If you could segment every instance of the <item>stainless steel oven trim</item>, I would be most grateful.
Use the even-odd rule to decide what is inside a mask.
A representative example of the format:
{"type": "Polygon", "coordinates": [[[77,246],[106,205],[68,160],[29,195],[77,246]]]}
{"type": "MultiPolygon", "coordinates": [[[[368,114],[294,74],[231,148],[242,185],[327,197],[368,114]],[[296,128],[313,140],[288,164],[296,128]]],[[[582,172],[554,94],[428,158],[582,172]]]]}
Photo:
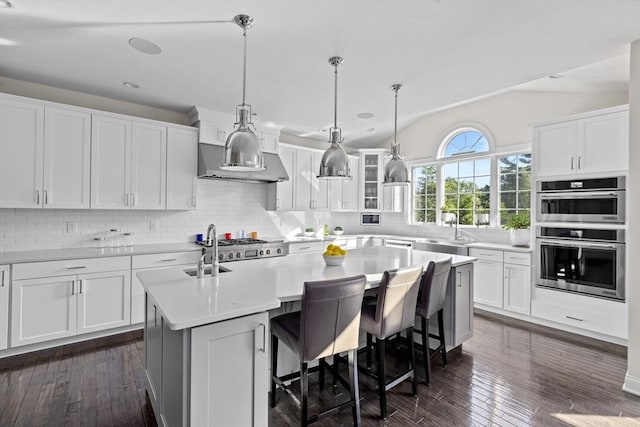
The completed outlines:
{"type": "MultiPolygon", "coordinates": [[[[536,192],[567,192],[572,193],[589,191],[589,189],[584,190],[581,186],[565,190],[542,190],[543,183],[548,182],[561,181],[578,182],[589,181],[589,179],[577,179],[573,180],[556,180],[552,181],[544,180],[536,180],[536,192]]],[[[617,186],[609,188],[603,188],[596,190],[592,190],[590,191],[603,192],[609,191],[624,190],[626,187],[626,178],[627,177],[623,176],[610,177],[612,178],[616,178],[617,182],[617,186]]]]}
{"type": "Polygon", "coordinates": [[[535,264],[535,283],[537,287],[543,287],[575,292],[580,294],[624,301],[625,299],[625,243],[599,243],[574,241],[563,239],[558,239],[536,238],[536,245],[537,261],[535,264]],[[568,247],[587,248],[598,248],[611,250],[616,252],[616,291],[604,289],[598,287],[574,283],[563,280],[550,280],[541,278],[541,245],[548,245],[568,247]]]}
{"type": "Polygon", "coordinates": [[[624,189],[619,191],[574,192],[559,192],[537,193],[537,205],[536,218],[538,222],[552,221],[559,222],[582,222],[605,223],[614,223],[625,224],[625,212],[626,206],[624,189]],[[590,214],[542,214],[540,211],[543,200],[556,199],[584,199],[593,198],[606,198],[617,199],[618,210],[618,214],[614,215],[590,214]]]}

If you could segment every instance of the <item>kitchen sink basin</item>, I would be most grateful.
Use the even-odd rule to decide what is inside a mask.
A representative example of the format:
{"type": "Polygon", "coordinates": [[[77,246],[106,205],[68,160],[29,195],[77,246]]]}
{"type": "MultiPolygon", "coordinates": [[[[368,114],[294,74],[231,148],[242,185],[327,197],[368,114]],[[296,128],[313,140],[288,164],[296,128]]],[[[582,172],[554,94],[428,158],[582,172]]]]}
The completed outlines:
{"type": "MultiPolygon", "coordinates": [[[[183,270],[188,276],[195,277],[197,276],[197,268],[191,268],[183,270]]],[[[212,271],[212,266],[210,265],[206,265],[204,271],[205,275],[211,275],[212,271]]],[[[225,267],[221,266],[220,265],[218,270],[220,274],[221,273],[230,272],[231,270],[225,267]]]]}
{"type": "Polygon", "coordinates": [[[467,255],[467,249],[465,245],[470,242],[441,239],[443,240],[435,239],[417,239],[414,245],[414,249],[419,250],[434,252],[446,253],[460,255],[467,255]]]}

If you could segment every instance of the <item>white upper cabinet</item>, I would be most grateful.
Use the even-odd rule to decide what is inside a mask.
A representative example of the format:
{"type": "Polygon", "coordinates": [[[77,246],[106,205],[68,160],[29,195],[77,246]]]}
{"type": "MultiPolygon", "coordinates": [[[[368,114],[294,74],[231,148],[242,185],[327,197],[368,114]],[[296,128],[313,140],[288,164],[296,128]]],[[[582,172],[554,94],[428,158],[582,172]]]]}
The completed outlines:
{"type": "Polygon", "coordinates": [[[131,135],[131,122],[123,119],[94,115],[92,123],[91,197],[91,207],[102,209],[121,209],[129,207],[130,201],[131,135]]]}
{"type": "Polygon", "coordinates": [[[166,127],[152,124],[132,122],[128,120],[107,116],[93,115],[92,140],[91,194],[91,207],[102,209],[164,209],[166,190],[166,127]]]}
{"type": "Polygon", "coordinates": [[[153,209],[157,210],[165,208],[166,186],[167,156],[166,127],[157,125],[133,123],[132,128],[131,151],[131,174],[130,207],[134,209],[153,209]]]}
{"type": "Polygon", "coordinates": [[[590,113],[588,117],[535,127],[534,133],[534,150],[535,156],[534,163],[537,177],[562,175],[620,173],[628,170],[628,110],[611,112],[604,114],[596,114],[590,113]]]}
{"type": "MultiPolygon", "coordinates": [[[[372,149],[368,150],[361,150],[360,165],[361,180],[360,193],[360,210],[365,211],[380,211],[384,209],[383,200],[383,189],[382,183],[384,171],[384,161],[388,151],[381,149],[372,149]]],[[[393,202],[392,200],[390,206],[393,207],[393,202]]]]}
{"type": "Polygon", "coordinates": [[[86,209],[90,207],[90,170],[91,148],[91,114],[84,112],[46,106],[45,110],[44,143],[44,164],[42,202],[44,207],[55,208],[81,208],[86,209]]]}
{"type": "Polygon", "coordinates": [[[328,210],[328,180],[324,179],[318,179],[319,167],[323,152],[302,149],[298,149],[296,153],[296,166],[294,175],[295,183],[294,187],[295,195],[295,210],[328,210]]]}
{"type": "Polygon", "coordinates": [[[90,114],[73,108],[68,109],[51,106],[26,98],[11,97],[5,94],[0,101],[0,207],[25,208],[43,207],[48,208],[88,208],[90,189],[90,141],[91,118],[90,114]]]}
{"type": "Polygon", "coordinates": [[[166,188],[166,209],[183,210],[195,209],[197,206],[197,167],[198,133],[196,129],[174,128],[170,126],[167,130],[167,165],[166,188]]]}
{"type": "Polygon", "coordinates": [[[43,196],[42,191],[44,134],[44,107],[41,105],[4,98],[0,99],[0,206],[6,208],[32,208],[41,206],[43,196]]]}
{"type": "Polygon", "coordinates": [[[404,212],[404,205],[406,189],[407,186],[403,185],[382,185],[383,193],[383,212],[404,212]]]}
{"type": "Polygon", "coordinates": [[[337,179],[329,181],[330,190],[329,195],[329,207],[331,211],[357,211],[359,204],[359,192],[360,184],[359,180],[360,172],[360,158],[357,156],[349,156],[351,179],[337,179]]]}

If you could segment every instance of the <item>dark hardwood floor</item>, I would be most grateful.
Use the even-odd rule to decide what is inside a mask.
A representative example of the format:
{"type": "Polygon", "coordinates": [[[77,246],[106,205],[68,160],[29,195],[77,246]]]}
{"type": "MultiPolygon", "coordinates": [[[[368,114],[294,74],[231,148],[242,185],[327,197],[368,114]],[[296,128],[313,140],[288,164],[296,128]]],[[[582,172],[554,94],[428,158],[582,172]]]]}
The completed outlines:
{"type": "MultiPolygon", "coordinates": [[[[388,392],[389,418],[384,421],[378,419],[378,401],[375,381],[361,374],[360,379],[362,418],[364,426],[539,426],[640,426],[640,398],[623,392],[621,388],[626,369],[626,352],[624,348],[520,322],[477,314],[473,339],[466,343],[461,351],[449,353],[449,367],[443,368],[438,357],[434,358],[432,386],[419,384],[417,398],[410,396],[410,384],[406,382],[388,392]]],[[[0,360],[0,426],[95,426],[155,426],[155,420],[145,397],[144,385],[142,333],[133,332],[121,335],[0,360]]],[[[279,393],[277,407],[269,412],[270,426],[294,426],[299,424],[298,412],[291,399],[279,393]]],[[[329,388],[319,395],[315,373],[310,380],[311,401],[310,412],[315,412],[318,404],[327,405],[346,397],[339,386],[335,399],[329,388]]],[[[348,410],[313,425],[324,426],[350,425],[351,417],[348,410]]],[[[400,350],[392,349],[387,360],[391,375],[400,350]]],[[[423,369],[419,366],[419,379],[423,369]]]]}

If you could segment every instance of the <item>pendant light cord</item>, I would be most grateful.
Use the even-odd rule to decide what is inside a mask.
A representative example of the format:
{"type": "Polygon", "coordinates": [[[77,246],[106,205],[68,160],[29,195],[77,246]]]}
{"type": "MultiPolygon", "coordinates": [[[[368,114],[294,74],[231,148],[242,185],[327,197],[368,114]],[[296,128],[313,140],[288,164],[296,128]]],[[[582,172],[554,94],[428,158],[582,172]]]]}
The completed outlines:
{"type": "Polygon", "coordinates": [[[396,88],[395,93],[395,109],[394,128],[394,146],[397,146],[397,131],[398,103],[398,91],[396,88]]]}
{"type": "Polygon", "coordinates": [[[338,78],[338,64],[336,64],[334,74],[335,74],[334,89],[334,129],[337,129],[337,110],[338,78]]]}
{"type": "Polygon", "coordinates": [[[247,35],[246,28],[243,29],[244,46],[243,67],[243,80],[242,101],[242,105],[245,106],[246,104],[246,73],[247,51],[247,35]]]}

